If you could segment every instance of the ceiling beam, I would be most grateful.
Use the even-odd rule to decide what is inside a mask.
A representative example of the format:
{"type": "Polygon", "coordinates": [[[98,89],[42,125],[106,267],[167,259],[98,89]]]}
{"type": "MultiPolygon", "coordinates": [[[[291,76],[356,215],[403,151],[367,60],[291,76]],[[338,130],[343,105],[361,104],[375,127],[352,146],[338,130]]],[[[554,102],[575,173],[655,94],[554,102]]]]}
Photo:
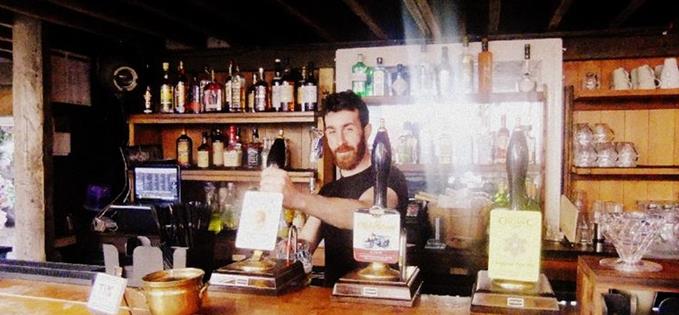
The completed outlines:
{"type": "Polygon", "coordinates": [[[428,25],[425,21],[425,19],[417,4],[414,0],[402,0],[406,8],[412,17],[421,33],[425,38],[430,38],[432,34],[430,29],[428,25]]]}
{"type": "Polygon", "coordinates": [[[356,0],[344,0],[344,3],[350,8],[352,12],[360,18],[377,38],[381,40],[388,40],[388,36],[386,33],[378,24],[368,12],[364,6],[356,0]]]}
{"type": "Polygon", "coordinates": [[[619,28],[634,12],[646,2],[646,0],[631,0],[628,4],[618,15],[615,19],[613,19],[610,25],[610,28],[619,28]]]}
{"type": "Polygon", "coordinates": [[[489,15],[488,34],[494,34],[498,32],[499,28],[500,19],[501,11],[501,0],[489,0],[489,15]]]}
{"type": "Polygon", "coordinates": [[[548,31],[552,31],[557,30],[564,16],[568,11],[574,1],[572,0],[561,0],[553,15],[552,16],[548,25],[548,31]]]}
{"type": "Polygon", "coordinates": [[[12,38],[12,30],[11,28],[1,27],[0,25],[0,41],[2,40],[6,40],[11,42],[12,38]]]}
{"type": "Polygon", "coordinates": [[[171,39],[195,47],[205,47],[205,37],[193,33],[189,33],[177,28],[171,29],[160,24],[155,21],[136,19],[129,15],[129,10],[124,14],[118,14],[125,17],[120,17],[115,14],[121,10],[109,1],[53,0],[48,0],[50,3],[87,16],[110,23],[154,37],[166,39],[171,39]]]}
{"type": "Polygon", "coordinates": [[[285,0],[275,0],[281,7],[285,9],[288,13],[296,18],[304,24],[312,28],[320,37],[326,41],[331,42],[335,42],[336,38],[330,33],[318,24],[297,9],[288,4],[285,0]]]}
{"type": "Polygon", "coordinates": [[[437,17],[435,17],[431,8],[427,0],[416,0],[416,3],[421,13],[424,20],[428,27],[431,32],[432,38],[434,42],[441,42],[442,34],[440,24],[437,17]]]}

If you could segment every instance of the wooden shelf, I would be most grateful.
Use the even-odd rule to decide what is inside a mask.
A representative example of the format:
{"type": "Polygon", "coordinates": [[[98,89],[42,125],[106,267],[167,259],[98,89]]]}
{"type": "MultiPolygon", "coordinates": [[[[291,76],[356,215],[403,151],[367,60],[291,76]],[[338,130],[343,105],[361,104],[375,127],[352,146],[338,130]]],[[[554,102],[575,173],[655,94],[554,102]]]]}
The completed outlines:
{"type": "MultiPolygon", "coordinates": [[[[259,182],[261,174],[261,170],[239,170],[217,169],[210,169],[206,170],[198,169],[182,169],[181,174],[182,181],[222,181],[245,182],[259,182]]],[[[308,183],[310,178],[315,178],[316,174],[316,170],[290,170],[288,174],[293,183],[308,183]]]]}
{"type": "Polygon", "coordinates": [[[626,178],[624,177],[643,179],[654,179],[679,178],[679,166],[647,166],[642,165],[632,168],[619,168],[615,167],[607,168],[590,167],[592,168],[578,167],[572,167],[570,172],[574,175],[583,179],[596,179],[599,177],[603,179],[610,178],[626,178]]]}
{"type": "MultiPolygon", "coordinates": [[[[469,171],[481,173],[493,173],[506,172],[506,164],[478,165],[463,165],[441,164],[436,165],[416,164],[396,164],[395,166],[405,174],[410,174],[425,173],[428,169],[432,172],[440,173],[441,171],[445,171],[445,175],[453,171],[469,171]]],[[[541,171],[542,167],[536,164],[528,165],[528,173],[537,173],[541,171]]]]}
{"type": "Polygon", "coordinates": [[[451,96],[447,97],[443,96],[367,96],[362,98],[367,105],[372,106],[401,105],[406,105],[424,103],[433,103],[437,104],[446,103],[491,103],[514,102],[542,102],[545,98],[545,92],[529,92],[525,93],[519,92],[507,92],[503,93],[492,93],[488,95],[476,94],[470,94],[451,96]]]}
{"type": "Polygon", "coordinates": [[[599,101],[603,102],[618,101],[628,101],[637,100],[641,101],[665,99],[679,99],[679,89],[657,89],[641,90],[637,89],[625,90],[620,90],[601,89],[597,90],[581,90],[575,97],[574,101],[599,101]]]}
{"type": "Polygon", "coordinates": [[[131,124],[205,124],[272,124],[295,123],[314,123],[316,120],[316,112],[264,112],[262,113],[213,113],[191,114],[139,114],[131,115],[128,121],[131,124]]]}

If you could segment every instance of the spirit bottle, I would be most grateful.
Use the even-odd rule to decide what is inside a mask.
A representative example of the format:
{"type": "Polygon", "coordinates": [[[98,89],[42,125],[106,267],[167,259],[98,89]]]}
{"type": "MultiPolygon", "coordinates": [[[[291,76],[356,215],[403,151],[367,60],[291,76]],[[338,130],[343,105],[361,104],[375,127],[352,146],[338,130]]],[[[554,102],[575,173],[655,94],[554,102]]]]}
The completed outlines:
{"type": "Polygon", "coordinates": [[[286,154],[286,146],[283,129],[280,129],[278,137],[274,141],[269,150],[267,158],[267,167],[273,165],[277,166],[280,169],[285,169],[287,157],[286,154]]]}
{"type": "Polygon", "coordinates": [[[388,88],[389,86],[390,80],[388,72],[384,66],[382,57],[377,57],[376,61],[376,65],[372,72],[372,96],[388,96],[389,92],[388,88]]]}
{"type": "Polygon", "coordinates": [[[302,68],[302,78],[299,85],[298,90],[298,101],[300,110],[305,112],[310,111],[314,111],[316,110],[318,95],[318,89],[316,80],[314,76],[314,68],[312,63],[309,63],[308,66],[302,68]]]}
{"type": "Polygon", "coordinates": [[[281,97],[283,80],[282,81],[283,70],[281,60],[277,58],[274,63],[274,73],[271,86],[271,104],[273,111],[282,111],[284,106],[281,101],[281,97]]]}
{"type": "Polygon", "coordinates": [[[152,98],[151,89],[149,85],[148,87],[147,85],[146,90],[143,96],[144,102],[144,108],[143,112],[146,114],[149,114],[153,112],[152,107],[152,98]]]}
{"type": "Polygon", "coordinates": [[[421,45],[418,64],[416,65],[415,70],[414,77],[411,77],[410,92],[411,95],[420,96],[430,96],[436,93],[434,74],[432,67],[427,60],[426,51],[426,45],[421,45]]]}
{"type": "Polygon", "coordinates": [[[531,64],[530,63],[530,44],[525,44],[524,49],[524,60],[522,66],[522,73],[521,77],[517,83],[518,90],[521,92],[529,92],[535,90],[536,84],[535,80],[532,79],[530,69],[531,64]]]}
{"type": "Polygon", "coordinates": [[[162,65],[163,75],[160,87],[160,112],[165,113],[173,113],[173,86],[170,79],[169,74],[169,63],[163,61],[162,65]]]}
{"type": "Polygon", "coordinates": [[[259,134],[257,128],[253,128],[252,131],[251,142],[247,144],[245,151],[246,156],[245,159],[245,167],[252,169],[261,167],[262,144],[259,140],[259,134]]]}
{"type": "Polygon", "coordinates": [[[255,110],[255,85],[258,80],[258,78],[257,73],[253,73],[252,76],[252,81],[251,85],[247,88],[246,93],[246,109],[244,109],[248,112],[254,112],[255,110]]]}
{"type": "Polygon", "coordinates": [[[201,100],[203,92],[202,91],[198,80],[195,76],[192,83],[190,87],[189,94],[188,106],[187,111],[190,113],[201,113],[201,100]]]}
{"type": "Polygon", "coordinates": [[[232,89],[233,67],[233,60],[231,60],[228,65],[228,73],[224,83],[224,107],[229,109],[227,110],[232,111],[233,111],[233,109],[231,105],[232,101],[232,89]]]}
{"type": "Polygon", "coordinates": [[[219,112],[223,110],[222,103],[223,98],[221,87],[215,80],[214,70],[211,70],[211,79],[210,83],[205,86],[204,91],[204,100],[205,112],[219,112]]]}
{"type": "Polygon", "coordinates": [[[259,76],[257,80],[253,81],[254,91],[254,107],[254,111],[261,112],[267,111],[271,108],[269,96],[269,87],[264,78],[264,69],[260,67],[258,70],[259,76]]]}
{"type": "Polygon", "coordinates": [[[224,138],[220,129],[217,128],[213,130],[212,139],[212,159],[214,167],[220,167],[224,166],[224,161],[223,157],[224,149],[224,138]]]}
{"type": "Polygon", "coordinates": [[[489,95],[492,91],[492,76],[493,58],[492,53],[488,49],[488,39],[483,37],[482,44],[482,51],[478,55],[478,69],[479,75],[478,92],[483,95],[489,95]]]}
{"type": "Polygon", "coordinates": [[[231,83],[231,95],[230,112],[244,112],[245,102],[245,79],[240,73],[239,67],[237,64],[235,67],[235,72],[232,76],[231,83]]]}
{"type": "Polygon", "coordinates": [[[242,166],[242,144],[238,141],[237,132],[237,127],[232,124],[229,128],[229,143],[223,155],[224,159],[224,166],[234,168],[242,166]]]}
{"type": "Polygon", "coordinates": [[[466,34],[463,38],[463,51],[460,57],[460,63],[459,80],[460,86],[462,93],[473,93],[474,89],[474,63],[472,54],[469,53],[469,38],[466,34]]]}
{"type": "Polygon", "coordinates": [[[191,157],[192,151],[192,142],[191,138],[187,136],[185,127],[182,131],[181,135],[177,138],[176,143],[176,150],[177,162],[179,166],[183,168],[187,168],[191,167],[192,161],[191,157]]]}
{"type": "Polygon", "coordinates": [[[208,143],[208,133],[203,131],[202,135],[201,144],[197,149],[197,167],[202,168],[209,168],[210,162],[209,164],[210,158],[210,147],[208,143]]]}
{"type": "Polygon", "coordinates": [[[178,113],[184,113],[187,111],[186,104],[187,106],[188,86],[188,81],[183,65],[183,61],[179,61],[177,79],[177,81],[174,86],[174,111],[178,113]]]}
{"type": "Polygon", "coordinates": [[[409,94],[409,84],[407,79],[407,75],[405,71],[405,67],[401,64],[397,64],[397,70],[396,75],[391,86],[392,88],[392,95],[397,96],[404,96],[409,94]]]}
{"type": "Polygon", "coordinates": [[[364,62],[364,54],[357,54],[357,61],[352,67],[352,89],[354,93],[360,96],[366,96],[367,94],[366,88],[367,80],[367,75],[368,69],[364,62]]]}
{"type": "Polygon", "coordinates": [[[448,47],[441,47],[441,61],[438,67],[437,72],[438,94],[442,96],[448,96],[453,94],[453,73],[452,68],[450,64],[449,59],[448,47]]]}
{"type": "Polygon", "coordinates": [[[493,156],[495,164],[505,164],[507,157],[507,148],[509,141],[510,134],[507,125],[506,120],[506,116],[504,113],[501,117],[501,128],[496,132],[493,148],[493,156]]]}
{"type": "Polygon", "coordinates": [[[204,92],[207,85],[211,83],[210,76],[210,70],[208,66],[204,66],[203,71],[203,72],[199,74],[198,79],[200,90],[200,112],[204,112],[206,111],[205,106],[205,98],[204,96],[205,92],[204,92]]]}
{"type": "Polygon", "coordinates": [[[286,59],[286,64],[284,69],[282,78],[281,95],[281,100],[282,110],[291,112],[295,111],[295,100],[296,102],[295,93],[295,80],[294,75],[290,67],[289,63],[289,59],[286,59]]]}

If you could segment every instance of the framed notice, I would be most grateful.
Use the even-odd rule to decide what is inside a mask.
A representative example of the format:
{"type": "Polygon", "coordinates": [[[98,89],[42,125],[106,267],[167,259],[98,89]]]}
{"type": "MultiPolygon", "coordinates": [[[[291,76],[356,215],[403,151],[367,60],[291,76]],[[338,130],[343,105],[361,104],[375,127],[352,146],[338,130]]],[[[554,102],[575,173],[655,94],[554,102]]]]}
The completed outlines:
{"type": "Polygon", "coordinates": [[[489,250],[488,273],[490,279],[535,282],[539,281],[541,245],[542,217],[541,213],[536,211],[519,211],[504,209],[493,209],[490,216],[489,250]]]}
{"type": "Polygon", "coordinates": [[[87,304],[87,307],[91,310],[99,313],[108,314],[118,314],[127,283],[127,279],[103,273],[97,273],[94,283],[91,289],[87,304]]]}
{"type": "Polygon", "coordinates": [[[354,212],[353,221],[353,239],[354,259],[361,262],[377,262],[391,264],[398,262],[400,243],[400,215],[396,212],[387,212],[378,215],[372,214],[367,210],[359,210],[354,212]]]}
{"type": "Polygon", "coordinates": [[[282,212],[283,194],[277,193],[254,191],[246,191],[244,198],[242,212],[236,238],[236,247],[246,249],[270,251],[275,248],[277,233],[282,212]]]}

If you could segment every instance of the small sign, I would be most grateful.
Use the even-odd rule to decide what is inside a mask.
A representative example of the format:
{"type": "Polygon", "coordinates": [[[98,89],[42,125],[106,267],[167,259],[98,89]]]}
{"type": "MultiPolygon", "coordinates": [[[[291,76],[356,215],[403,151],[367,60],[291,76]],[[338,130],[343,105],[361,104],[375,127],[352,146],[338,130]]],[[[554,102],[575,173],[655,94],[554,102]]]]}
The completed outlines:
{"type": "Polygon", "coordinates": [[[400,216],[398,212],[387,212],[378,215],[370,213],[368,210],[359,210],[354,212],[353,237],[354,259],[361,262],[377,262],[391,264],[398,263],[400,240],[400,216]]]}
{"type": "Polygon", "coordinates": [[[89,309],[106,314],[118,314],[120,306],[127,284],[127,279],[110,275],[103,273],[98,273],[96,277],[89,296],[87,305],[89,309]]]}
{"type": "Polygon", "coordinates": [[[276,240],[282,209],[283,194],[279,193],[252,191],[246,191],[244,198],[242,212],[236,238],[236,248],[270,251],[275,248],[276,240]]]}
{"type": "Polygon", "coordinates": [[[534,211],[518,211],[503,209],[493,209],[490,215],[489,249],[488,272],[489,278],[496,280],[508,280],[530,282],[535,282],[539,281],[542,222],[542,216],[540,212],[534,211]]]}
{"type": "Polygon", "coordinates": [[[525,302],[524,298],[518,297],[507,297],[507,305],[508,307],[523,308],[525,307],[525,302]]]}

